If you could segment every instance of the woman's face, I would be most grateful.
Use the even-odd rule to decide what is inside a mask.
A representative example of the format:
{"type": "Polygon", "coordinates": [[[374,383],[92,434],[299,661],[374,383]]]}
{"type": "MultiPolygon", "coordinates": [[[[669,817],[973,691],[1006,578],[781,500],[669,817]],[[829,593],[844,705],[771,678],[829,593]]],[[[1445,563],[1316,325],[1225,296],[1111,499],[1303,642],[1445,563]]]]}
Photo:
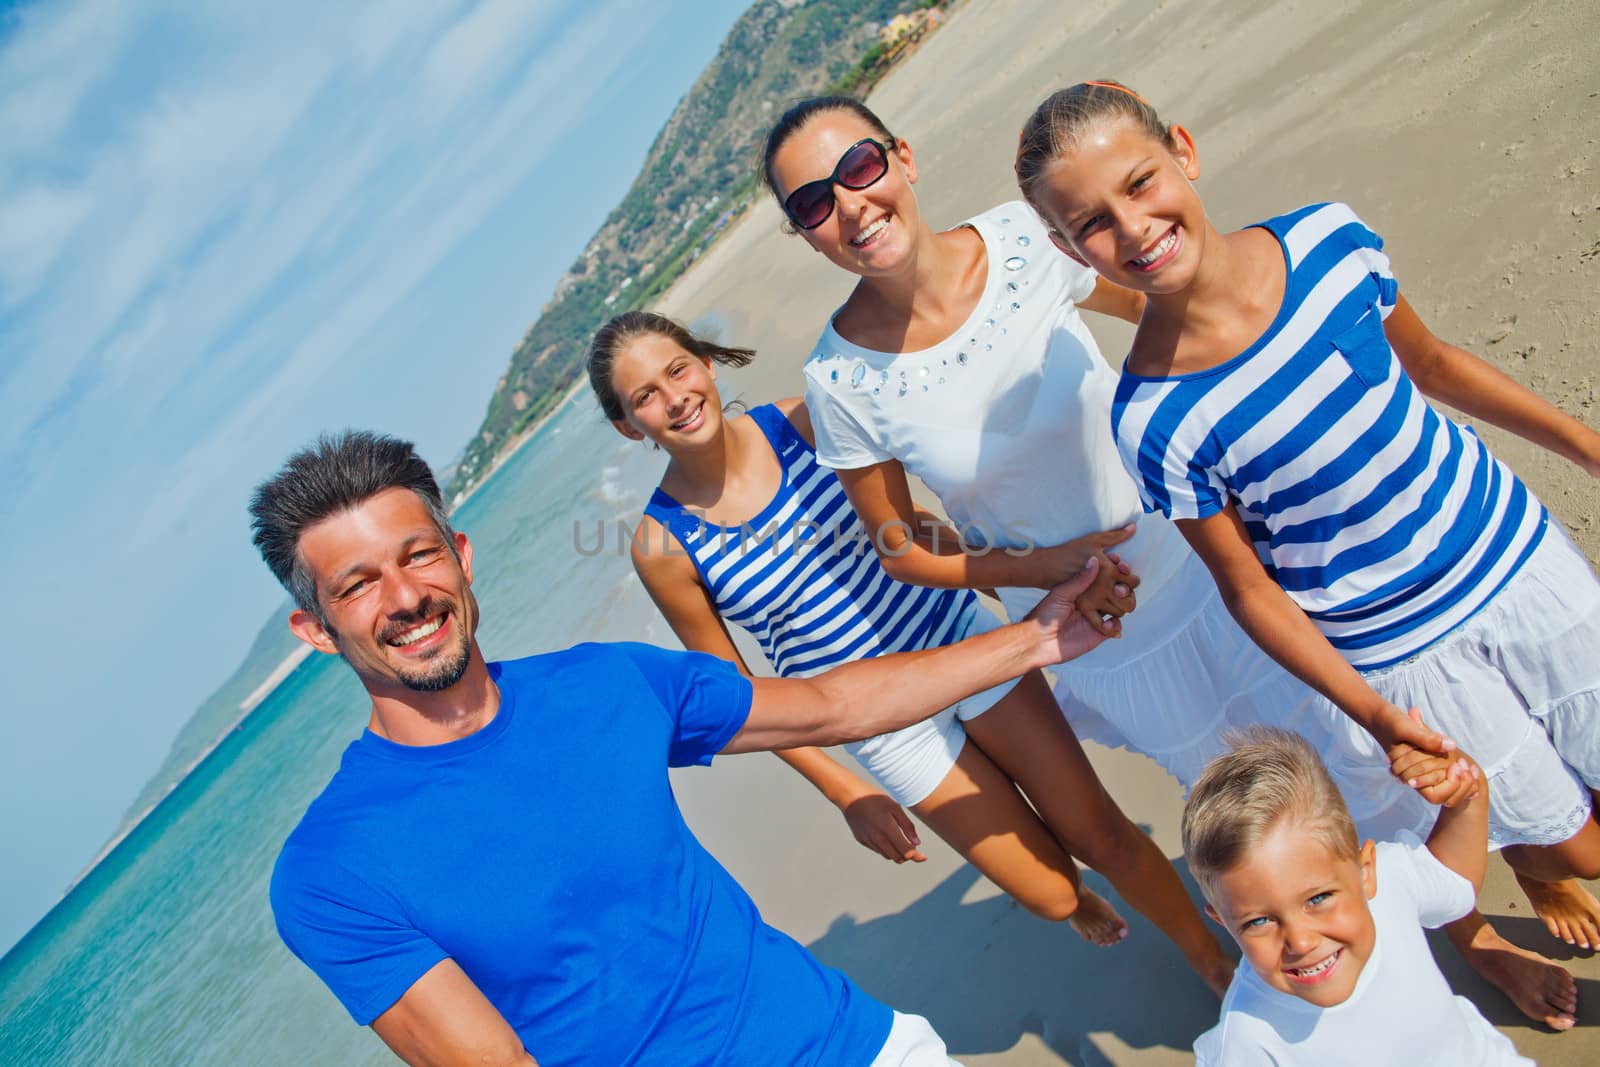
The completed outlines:
{"type": "Polygon", "coordinates": [[[617,354],[612,362],[611,385],[624,413],[624,418],[613,422],[618,431],[635,440],[650,440],[667,450],[703,443],[713,438],[721,426],[721,403],[712,365],[690,353],[666,336],[647,332],[630,339],[617,354]]]}
{"type": "MultiPolygon", "coordinates": [[[[814,229],[799,231],[809,245],[841,268],[864,277],[891,272],[908,259],[921,225],[912,185],[918,175],[910,148],[900,141],[895,152],[889,154],[888,169],[882,178],[866,188],[853,191],[835,182],[832,187],[835,205],[829,217],[814,229]]],[[[862,139],[886,140],[881,132],[848,110],[821,111],[785,141],[773,156],[772,177],[780,203],[801,185],[831,176],[843,155],[862,139]]]]}

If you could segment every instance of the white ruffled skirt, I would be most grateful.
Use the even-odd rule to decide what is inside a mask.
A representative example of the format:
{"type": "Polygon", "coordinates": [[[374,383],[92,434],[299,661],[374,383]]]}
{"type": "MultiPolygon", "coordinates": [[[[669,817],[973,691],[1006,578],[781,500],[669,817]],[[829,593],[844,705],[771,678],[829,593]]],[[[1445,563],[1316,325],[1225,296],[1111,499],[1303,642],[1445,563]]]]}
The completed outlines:
{"type": "MultiPolygon", "coordinates": [[[[1079,737],[1149,755],[1188,790],[1211,759],[1226,751],[1225,732],[1256,723],[1280,727],[1302,734],[1323,757],[1363,835],[1388,841],[1400,830],[1425,833],[1435,815],[1431,807],[1389,775],[1387,759],[1375,741],[1330,702],[1294,677],[1258,648],[1228,613],[1208,568],[1185,545],[1183,562],[1159,589],[1139,588],[1139,608],[1123,619],[1123,636],[1072,662],[1055,667],[1057,701],[1079,737]]],[[[1021,605],[1009,596],[1007,606],[1014,616],[1021,605]]]]}

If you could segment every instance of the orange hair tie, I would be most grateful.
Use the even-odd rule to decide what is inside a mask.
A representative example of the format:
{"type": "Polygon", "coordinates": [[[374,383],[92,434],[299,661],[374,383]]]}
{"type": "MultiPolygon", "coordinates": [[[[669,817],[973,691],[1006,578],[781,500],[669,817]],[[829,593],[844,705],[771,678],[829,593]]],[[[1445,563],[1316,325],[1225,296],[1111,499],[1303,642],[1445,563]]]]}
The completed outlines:
{"type": "Polygon", "coordinates": [[[1152,107],[1144,98],[1130,88],[1117,83],[1091,80],[1080,83],[1087,86],[1101,87],[1122,92],[1132,97],[1146,107],[1152,107]]]}

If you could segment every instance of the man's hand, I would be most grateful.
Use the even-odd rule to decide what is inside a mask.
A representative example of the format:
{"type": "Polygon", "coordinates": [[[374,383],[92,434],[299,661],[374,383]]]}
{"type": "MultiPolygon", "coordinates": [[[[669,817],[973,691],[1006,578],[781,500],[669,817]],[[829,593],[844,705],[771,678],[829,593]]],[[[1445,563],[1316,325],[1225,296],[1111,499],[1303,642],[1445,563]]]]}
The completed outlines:
{"type": "MultiPolygon", "coordinates": [[[[1092,623],[1080,612],[1077,602],[1093,584],[1100,573],[1101,565],[1099,556],[1090,556],[1080,574],[1052,588],[1023,620],[1038,625],[1045,664],[1050,664],[1068,661],[1091,651],[1110,635],[1092,623]]],[[[1120,621],[1113,619],[1113,633],[1120,633],[1120,621]]]]}
{"type": "Polygon", "coordinates": [[[920,841],[913,823],[900,805],[882,792],[866,792],[841,808],[842,812],[856,840],[865,847],[898,864],[908,861],[923,862],[927,859],[920,849],[920,841]]]}

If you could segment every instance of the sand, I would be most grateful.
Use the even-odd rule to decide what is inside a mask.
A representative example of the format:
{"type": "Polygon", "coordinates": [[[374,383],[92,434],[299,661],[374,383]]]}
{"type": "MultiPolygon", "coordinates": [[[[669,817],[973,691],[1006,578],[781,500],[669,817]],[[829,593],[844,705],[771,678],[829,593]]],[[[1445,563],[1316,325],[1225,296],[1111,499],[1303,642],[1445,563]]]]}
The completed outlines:
{"type": "MultiPolygon", "coordinates": [[[[1574,414],[1595,423],[1594,341],[1600,318],[1600,185],[1596,171],[1600,116],[1600,11],[1590,1],[1513,5],[1474,0],[1420,8],[1366,0],[1340,4],[1251,0],[1182,3],[973,0],[875,93],[870,103],[918,153],[922,212],[945,226],[1016,195],[1009,167],[1018,127],[1047,91],[1081,78],[1119,77],[1196,134],[1203,167],[1200,190],[1217,225],[1228,229],[1311,201],[1345,199],[1386,239],[1402,289],[1435,332],[1476,352],[1574,414]]],[[[704,841],[753,894],[768,918],[898,1008],[926,1013],[967,1065],[1187,1063],[1191,1039],[1213,1021],[1216,1007],[1174,951],[1136,915],[1128,943],[1102,951],[1020,910],[928,833],[928,863],[895,867],[854,844],[842,820],[806,783],[769,756],[732,759],[676,779],[685,811],[704,841]]],[[[801,392],[799,363],[853,280],[781,230],[776,205],[763,200],[667,294],[661,309],[686,320],[719,321],[727,339],[761,350],[755,366],[725,378],[725,391],[757,402],[801,392]]],[[[1578,1031],[1558,1036],[1529,1023],[1443,951],[1445,971],[1525,1053],[1544,1063],[1600,1063],[1600,960],[1571,959],[1583,1003],[1578,1031]]],[[[1484,434],[1569,528],[1593,561],[1600,552],[1600,485],[1562,460],[1490,429],[1484,434]]],[[[1119,802],[1175,857],[1180,790],[1145,758],[1096,748],[1093,760],[1119,802]]],[[[1497,860],[1482,899],[1504,934],[1558,959],[1572,954],[1545,934],[1497,860]]],[[[1125,351],[1127,328],[1087,316],[1110,359],[1125,351]]]]}

